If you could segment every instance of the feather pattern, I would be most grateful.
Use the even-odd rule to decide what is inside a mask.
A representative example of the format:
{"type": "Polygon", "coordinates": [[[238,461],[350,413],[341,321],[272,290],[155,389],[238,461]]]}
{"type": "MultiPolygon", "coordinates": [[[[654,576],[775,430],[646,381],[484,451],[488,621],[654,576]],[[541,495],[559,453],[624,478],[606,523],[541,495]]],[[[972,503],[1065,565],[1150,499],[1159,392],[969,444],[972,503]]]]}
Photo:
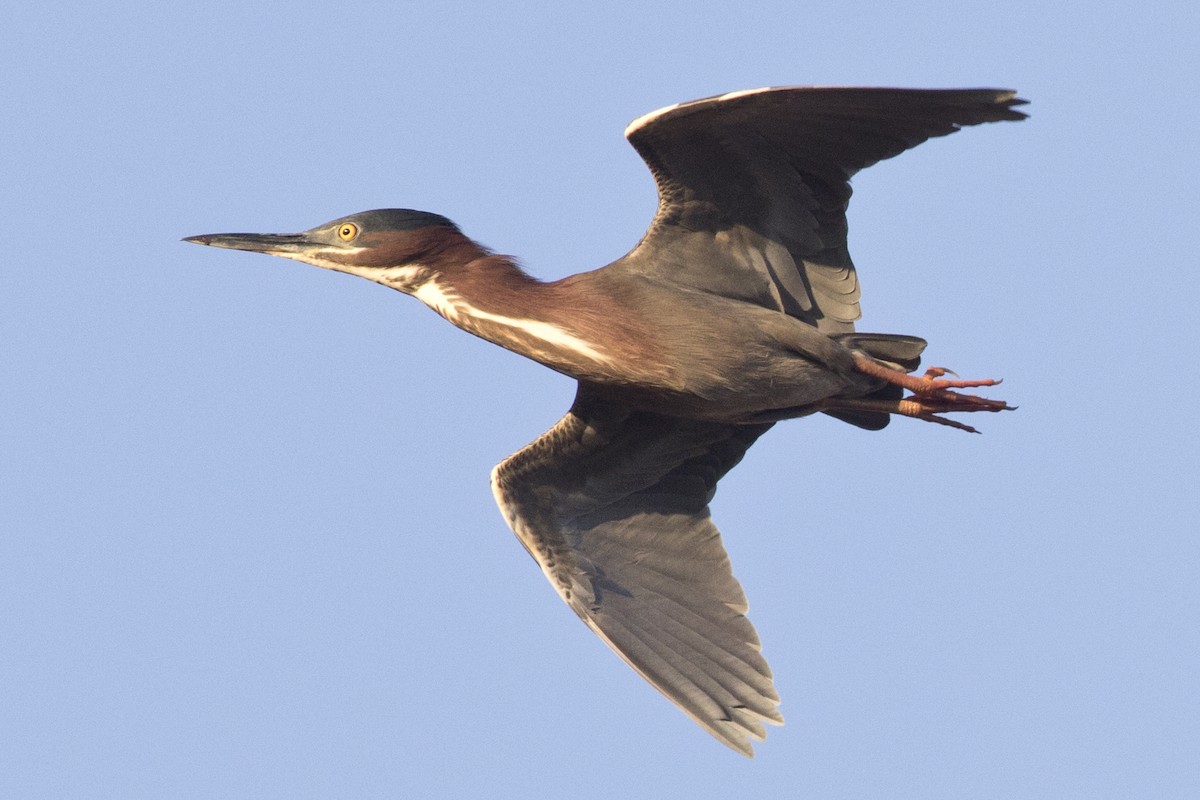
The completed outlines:
{"type": "Polygon", "coordinates": [[[751,301],[802,319],[825,333],[849,333],[860,316],[860,285],[848,251],[846,211],[851,194],[850,179],[857,171],[937,136],[950,134],[963,126],[1026,116],[1012,107],[1023,102],[1012,91],[993,89],[941,90],[788,87],[742,91],[667,107],[636,120],[625,130],[628,139],[649,166],[659,189],[659,205],[653,222],[638,246],[613,267],[652,273],[681,284],[751,301]]]}
{"type": "Polygon", "coordinates": [[[746,598],[735,577],[708,508],[718,480],[741,459],[747,449],[770,425],[742,426],[686,420],[625,409],[600,401],[583,385],[570,412],[547,433],[500,464],[493,472],[492,487],[508,522],[563,599],[628,664],[714,736],[740,752],[752,754],[750,739],[764,739],[763,722],[782,724],[776,692],[754,628],[746,617],[746,598]]]}
{"type": "MultiPolygon", "coordinates": [[[[444,216],[408,209],[379,209],[345,217],[297,234],[208,234],[187,239],[200,244],[272,254],[363,277],[413,295],[460,328],[568,375],[581,387],[570,411],[548,432],[497,466],[491,477],[495,497],[511,527],[567,604],[633,668],[719,740],[748,756],[765,723],[782,723],[772,676],[708,507],[718,483],[774,421],[823,411],[862,428],[880,429],[895,412],[950,423],[900,406],[902,376],[878,372],[887,364],[905,373],[917,368],[925,341],[909,336],[853,333],[861,289],[846,245],[850,179],[858,170],[962,126],[1023,118],[1014,92],[994,89],[948,90],[793,88],[742,91],[668,107],[639,118],[625,132],[656,180],[660,200],[650,228],[630,253],[605,267],[544,284],[469,238],[444,216]]],[[[982,400],[947,409],[1001,411],[1005,404],[982,400]]]]}

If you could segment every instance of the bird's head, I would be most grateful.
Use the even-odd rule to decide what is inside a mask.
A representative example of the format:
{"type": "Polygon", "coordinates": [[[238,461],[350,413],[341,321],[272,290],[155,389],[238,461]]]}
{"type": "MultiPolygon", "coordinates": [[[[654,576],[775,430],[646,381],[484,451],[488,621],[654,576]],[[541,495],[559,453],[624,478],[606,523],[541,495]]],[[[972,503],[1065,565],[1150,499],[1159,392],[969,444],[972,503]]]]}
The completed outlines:
{"type": "Polygon", "coordinates": [[[260,234],[242,233],[210,234],[186,237],[184,241],[211,246],[270,254],[308,263],[324,268],[356,275],[403,289],[429,269],[428,264],[453,245],[467,241],[453,222],[437,214],[409,209],[383,209],[363,212],[331,221],[300,233],[288,234],[260,234]]]}

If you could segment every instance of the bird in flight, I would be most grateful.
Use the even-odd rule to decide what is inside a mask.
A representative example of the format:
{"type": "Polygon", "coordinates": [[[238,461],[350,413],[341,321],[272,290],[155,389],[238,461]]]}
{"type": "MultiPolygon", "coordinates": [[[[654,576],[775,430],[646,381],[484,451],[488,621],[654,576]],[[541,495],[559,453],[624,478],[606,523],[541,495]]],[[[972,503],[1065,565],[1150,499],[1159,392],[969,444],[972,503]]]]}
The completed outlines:
{"type": "Polygon", "coordinates": [[[783,724],[773,678],[708,507],[719,481],[775,422],[820,412],[873,431],[899,414],[974,431],[945,413],[1001,411],[1009,405],[962,391],[997,383],[948,379],[943,368],[915,374],[926,341],[912,336],[858,333],[860,285],[847,246],[847,207],[854,173],[935,137],[986,122],[1023,119],[1015,92],[995,89],[934,90],[790,87],[741,91],[669,106],[636,119],[624,132],[658,184],[658,207],[648,230],[628,254],[606,266],[549,283],[530,277],[512,260],[475,243],[445,216],[408,209],[374,210],[347,216],[297,234],[211,234],[186,238],[193,243],[271,254],[362,277],[414,296],[456,326],[577,380],[574,404],[551,429],[493,469],[491,487],[506,521],[567,605],[621,658],[715,738],[746,756],[765,735],[764,723],[783,724]]]}

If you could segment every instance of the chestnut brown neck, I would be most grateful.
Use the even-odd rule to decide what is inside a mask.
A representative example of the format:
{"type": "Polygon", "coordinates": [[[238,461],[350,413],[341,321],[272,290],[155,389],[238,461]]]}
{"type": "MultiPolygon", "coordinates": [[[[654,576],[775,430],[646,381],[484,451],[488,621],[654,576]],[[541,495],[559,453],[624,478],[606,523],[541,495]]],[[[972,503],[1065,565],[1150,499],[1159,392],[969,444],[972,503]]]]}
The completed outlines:
{"type": "Polygon", "coordinates": [[[497,255],[457,232],[443,229],[428,241],[419,243],[418,254],[407,266],[385,269],[380,282],[414,295],[459,328],[579,379],[607,381],[627,379],[623,373],[632,365],[643,363],[652,339],[638,320],[629,319],[629,312],[599,287],[601,283],[590,278],[597,273],[586,273],[559,281],[545,283],[525,273],[510,257],[497,255]]]}

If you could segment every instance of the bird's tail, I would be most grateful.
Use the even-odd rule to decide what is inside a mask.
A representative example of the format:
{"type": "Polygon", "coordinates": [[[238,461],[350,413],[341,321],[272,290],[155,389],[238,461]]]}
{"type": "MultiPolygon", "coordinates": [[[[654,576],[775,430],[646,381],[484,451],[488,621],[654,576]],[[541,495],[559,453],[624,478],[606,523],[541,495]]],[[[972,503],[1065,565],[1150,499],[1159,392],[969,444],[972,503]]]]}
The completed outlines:
{"type": "MultiPolygon", "coordinates": [[[[915,371],[920,365],[920,357],[927,344],[925,340],[917,337],[891,334],[851,333],[832,336],[850,349],[859,351],[898,370],[908,373],[915,371]]],[[[877,412],[832,410],[824,412],[837,419],[867,430],[878,430],[886,427],[890,420],[891,414],[877,412]]],[[[888,384],[863,398],[894,401],[902,398],[903,390],[899,386],[888,384]]]]}

